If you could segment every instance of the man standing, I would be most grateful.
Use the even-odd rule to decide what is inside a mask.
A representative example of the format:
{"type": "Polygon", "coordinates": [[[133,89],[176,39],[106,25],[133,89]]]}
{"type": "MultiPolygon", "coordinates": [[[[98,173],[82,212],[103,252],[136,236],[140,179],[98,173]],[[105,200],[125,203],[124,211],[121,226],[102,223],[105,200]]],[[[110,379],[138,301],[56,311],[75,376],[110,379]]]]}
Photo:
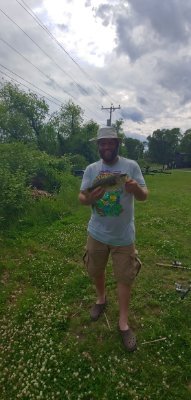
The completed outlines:
{"type": "Polygon", "coordinates": [[[114,128],[109,127],[107,128],[102,128],[98,131],[97,138],[93,139],[97,141],[100,160],[91,164],[86,169],[82,181],[79,197],[81,204],[92,206],[92,214],[88,226],[88,232],[87,249],[84,259],[89,275],[95,284],[97,295],[97,301],[93,306],[90,313],[91,319],[96,322],[104,311],[107,304],[105,289],[105,270],[110,254],[112,259],[114,274],[117,283],[119,307],[119,330],[124,346],[128,351],[132,351],[136,349],[136,339],[135,335],[128,324],[128,312],[131,290],[132,285],[141,265],[136,256],[135,245],[134,206],[134,199],[142,201],[146,200],[148,193],[140,168],[136,162],[119,156],[118,153],[120,141],[114,128]],[[92,191],[86,190],[101,179],[111,175],[125,174],[129,177],[126,182],[119,188],[107,191],[102,187],[98,186],[92,191]]]}

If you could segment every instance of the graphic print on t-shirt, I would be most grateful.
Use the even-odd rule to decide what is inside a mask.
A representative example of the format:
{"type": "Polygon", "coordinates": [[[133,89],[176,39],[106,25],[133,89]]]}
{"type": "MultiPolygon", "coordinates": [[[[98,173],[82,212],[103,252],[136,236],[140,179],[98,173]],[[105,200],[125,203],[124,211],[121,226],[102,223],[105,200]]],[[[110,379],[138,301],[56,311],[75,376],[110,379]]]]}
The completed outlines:
{"type": "MultiPolygon", "coordinates": [[[[119,216],[123,210],[121,203],[120,205],[120,200],[121,194],[123,191],[122,187],[117,189],[115,189],[112,191],[105,192],[103,197],[99,200],[96,202],[94,206],[98,214],[102,216],[119,216]]],[[[94,183],[100,180],[101,179],[111,175],[111,172],[103,172],[105,173],[100,173],[96,178],[94,182],[94,183]]]]}

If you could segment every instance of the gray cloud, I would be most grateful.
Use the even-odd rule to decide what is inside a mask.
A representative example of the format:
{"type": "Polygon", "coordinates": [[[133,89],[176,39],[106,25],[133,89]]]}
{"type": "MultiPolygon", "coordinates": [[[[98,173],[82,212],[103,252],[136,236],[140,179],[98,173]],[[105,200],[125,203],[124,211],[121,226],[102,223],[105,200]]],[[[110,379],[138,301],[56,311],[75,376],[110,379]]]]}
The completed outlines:
{"type": "Polygon", "coordinates": [[[102,19],[103,23],[105,26],[109,25],[109,24],[111,20],[114,8],[109,4],[101,4],[96,10],[96,16],[102,19]]]}
{"type": "Polygon", "coordinates": [[[141,123],[144,122],[144,117],[141,111],[134,107],[124,107],[121,111],[121,117],[125,120],[131,120],[135,122],[141,123]]]}
{"type": "Polygon", "coordinates": [[[63,24],[58,24],[55,26],[59,27],[57,28],[64,32],[68,32],[69,29],[67,25],[63,24]]]}
{"type": "Polygon", "coordinates": [[[91,7],[91,0],[86,0],[85,5],[85,7],[91,7]]]}
{"type": "Polygon", "coordinates": [[[170,41],[173,42],[177,41],[180,42],[187,40],[189,38],[190,30],[191,4],[189,1],[173,0],[163,1],[159,2],[158,0],[129,0],[129,3],[140,21],[140,19],[146,23],[149,23],[152,27],[153,31],[158,34],[161,38],[164,37],[170,41]]]}
{"type": "Polygon", "coordinates": [[[160,71],[159,76],[159,81],[160,85],[170,91],[179,95],[180,104],[185,104],[191,101],[191,79],[190,74],[191,56],[186,56],[170,60],[164,61],[164,59],[158,61],[158,67],[160,71]]]}
{"type": "Polygon", "coordinates": [[[110,23],[114,24],[116,29],[116,50],[118,54],[124,54],[128,55],[131,61],[135,61],[143,55],[147,53],[150,53],[157,48],[160,49],[174,45],[176,47],[181,46],[183,43],[188,44],[190,40],[191,26],[191,2],[179,0],[157,1],[159,0],[119,0],[118,4],[112,6],[107,4],[100,5],[96,11],[96,15],[102,19],[104,25],[108,25],[110,23]]]}
{"type": "Polygon", "coordinates": [[[138,95],[137,99],[139,103],[143,105],[147,105],[148,103],[147,99],[143,97],[139,97],[138,95]]]}
{"type": "Polygon", "coordinates": [[[116,18],[116,22],[117,44],[117,53],[120,54],[124,53],[128,55],[132,61],[134,61],[140,57],[140,56],[146,52],[145,45],[146,43],[143,42],[139,44],[132,35],[133,27],[131,27],[131,22],[130,20],[129,22],[127,17],[122,15],[120,15],[116,18]]]}

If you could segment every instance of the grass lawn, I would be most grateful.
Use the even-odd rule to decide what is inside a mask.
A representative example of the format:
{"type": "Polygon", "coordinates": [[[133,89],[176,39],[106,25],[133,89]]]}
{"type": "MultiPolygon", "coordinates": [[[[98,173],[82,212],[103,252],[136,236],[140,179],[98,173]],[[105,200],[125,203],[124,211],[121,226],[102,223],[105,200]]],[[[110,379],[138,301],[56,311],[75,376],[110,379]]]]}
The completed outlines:
{"type": "Polygon", "coordinates": [[[130,310],[130,322],[137,335],[138,350],[130,355],[123,348],[117,332],[118,310],[115,282],[113,278],[111,263],[107,267],[107,287],[108,307],[106,312],[99,321],[92,323],[89,318],[89,310],[95,298],[95,293],[82,264],[82,258],[86,241],[86,228],[90,213],[90,208],[80,206],[52,224],[27,225],[21,222],[20,226],[0,235],[1,252],[0,257],[0,342],[0,400],[32,399],[63,400],[115,400],[119,399],[136,400],[190,400],[191,396],[191,291],[183,300],[175,289],[175,282],[188,286],[191,281],[191,270],[162,267],[157,266],[156,262],[168,262],[178,260],[191,269],[191,254],[190,250],[191,236],[191,172],[179,171],[174,170],[171,175],[161,174],[145,177],[150,191],[149,200],[143,203],[135,202],[137,239],[137,248],[143,265],[134,287],[130,310]]]}

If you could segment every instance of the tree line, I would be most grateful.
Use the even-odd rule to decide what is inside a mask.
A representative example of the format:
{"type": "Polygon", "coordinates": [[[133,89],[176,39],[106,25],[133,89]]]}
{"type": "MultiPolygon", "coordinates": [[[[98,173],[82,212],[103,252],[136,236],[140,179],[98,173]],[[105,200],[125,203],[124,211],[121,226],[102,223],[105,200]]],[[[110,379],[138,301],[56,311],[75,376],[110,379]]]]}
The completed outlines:
{"type": "MultiPolygon", "coordinates": [[[[96,147],[88,140],[97,135],[98,124],[92,120],[84,123],[82,108],[70,101],[66,102],[55,112],[49,115],[49,107],[44,99],[31,92],[26,92],[20,89],[20,87],[9,82],[2,82],[0,88],[0,143],[7,143],[20,142],[32,145],[50,155],[60,157],[67,154],[73,155],[74,168],[83,168],[89,163],[94,162],[97,158],[97,152],[96,147]]],[[[126,137],[123,130],[123,120],[117,120],[114,125],[122,137],[122,141],[121,154],[132,159],[161,164],[165,164],[169,165],[175,163],[177,153],[186,153],[189,162],[191,160],[191,128],[182,134],[180,128],[166,129],[159,129],[155,131],[147,137],[147,141],[142,142],[137,139],[126,137]]]]}

